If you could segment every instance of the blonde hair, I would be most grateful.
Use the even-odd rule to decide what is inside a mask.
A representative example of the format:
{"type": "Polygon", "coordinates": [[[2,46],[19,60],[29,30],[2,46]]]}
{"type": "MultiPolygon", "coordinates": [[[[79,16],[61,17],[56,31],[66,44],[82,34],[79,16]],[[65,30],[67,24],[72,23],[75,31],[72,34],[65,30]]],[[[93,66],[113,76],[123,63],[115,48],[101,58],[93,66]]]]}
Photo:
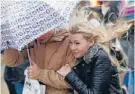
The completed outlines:
{"type": "MultiPolygon", "coordinates": [[[[127,32],[131,25],[128,25],[123,19],[119,19],[117,23],[116,23],[114,27],[111,27],[105,28],[105,26],[100,26],[96,28],[93,27],[92,24],[89,23],[88,19],[89,15],[85,14],[85,12],[81,11],[76,11],[71,20],[69,24],[70,26],[69,25],[70,30],[69,28],[71,34],[81,33],[85,39],[89,41],[90,40],[94,40],[95,42],[96,43],[102,47],[107,53],[112,63],[112,65],[119,66],[120,66],[121,62],[119,61],[111,55],[110,50],[111,48],[111,44],[110,46],[112,40],[119,37],[125,33],[127,32]]],[[[122,52],[123,56],[125,56],[124,52],[123,54],[122,52]]]]}

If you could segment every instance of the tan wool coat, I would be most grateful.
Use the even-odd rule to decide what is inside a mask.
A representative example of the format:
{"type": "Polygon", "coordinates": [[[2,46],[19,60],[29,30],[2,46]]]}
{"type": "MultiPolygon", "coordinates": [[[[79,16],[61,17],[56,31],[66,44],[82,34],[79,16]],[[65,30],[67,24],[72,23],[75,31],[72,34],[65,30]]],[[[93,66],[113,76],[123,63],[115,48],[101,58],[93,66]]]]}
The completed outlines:
{"type": "MultiPolygon", "coordinates": [[[[34,45],[34,48],[31,48],[30,51],[31,58],[38,66],[41,70],[41,72],[38,78],[38,80],[47,85],[46,92],[46,94],[69,94],[68,91],[68,89],[72,88],[64,81],[64,77],[63,77],[57,73],[56,72],[57,70],[67,63],[71,65],[74,61],[74,58],[69,48],[69,43],[68,36],[67,32],[56,32],[58,33],[54,35],[56,36],[52,36],[48,41],[43,41],[43,44],[40,44],[36,42],[32,42],[31,45],[34,45]]],[[[3,60],[6,65],[9,66],[13,67],[18,65],[24,63],[24,61],[27,57],[26,49],[20,52],[16,51],[18,50],[12,49],[6,49],[4,53],[3,60]]]]}

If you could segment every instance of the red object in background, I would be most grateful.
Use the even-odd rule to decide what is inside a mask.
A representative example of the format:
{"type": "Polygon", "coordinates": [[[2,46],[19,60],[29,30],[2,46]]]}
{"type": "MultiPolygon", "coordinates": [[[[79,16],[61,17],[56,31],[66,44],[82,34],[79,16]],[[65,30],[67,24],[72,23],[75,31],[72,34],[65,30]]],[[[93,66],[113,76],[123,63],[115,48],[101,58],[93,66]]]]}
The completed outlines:
{"type": "Polygon", "coordinates": [[[102,5],[101,4],[101,0],[98,0],[96,1],[98,6],[102,5]]]}

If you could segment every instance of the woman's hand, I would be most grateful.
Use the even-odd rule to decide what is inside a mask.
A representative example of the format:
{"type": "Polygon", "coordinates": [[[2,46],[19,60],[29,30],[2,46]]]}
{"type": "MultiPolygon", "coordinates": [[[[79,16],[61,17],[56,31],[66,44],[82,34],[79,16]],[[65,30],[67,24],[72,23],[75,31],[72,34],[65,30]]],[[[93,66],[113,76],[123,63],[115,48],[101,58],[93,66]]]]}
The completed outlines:
{"type": "Polygon", "coordinates": [[[32,79],[38,79],[40,72],[41,69],[39,68],[35,62],[31,61],[32,63],[33,64],[29,67],[28,67],[27,71],[28,69],[28,76],[32,79]]]}
{"type": "Polygon", "coordinates": [[[63,76],[65,77],[70,71],[71,73],[71,66],[70,68],[69,64],[65,64],[67,65],[61,67],[57,72],[58,73],[63,76]]]}

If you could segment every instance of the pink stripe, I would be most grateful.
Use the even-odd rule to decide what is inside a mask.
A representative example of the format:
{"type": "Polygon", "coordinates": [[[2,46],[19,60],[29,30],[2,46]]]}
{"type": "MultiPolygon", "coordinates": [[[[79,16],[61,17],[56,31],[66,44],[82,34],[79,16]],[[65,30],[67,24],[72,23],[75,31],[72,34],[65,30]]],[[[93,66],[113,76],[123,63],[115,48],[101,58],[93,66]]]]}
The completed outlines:
{"type": "Polygon", "coordinates": [[[128,11],[134,11],[134,7],[129,7],[131,8],[127,8],[125,9],[126,13],[128,11]]]}
{"type": "Polygon", "coordinates": [[[134,10],[130,11],[126,11],[125,14],[134,14],[134,10]]]}

